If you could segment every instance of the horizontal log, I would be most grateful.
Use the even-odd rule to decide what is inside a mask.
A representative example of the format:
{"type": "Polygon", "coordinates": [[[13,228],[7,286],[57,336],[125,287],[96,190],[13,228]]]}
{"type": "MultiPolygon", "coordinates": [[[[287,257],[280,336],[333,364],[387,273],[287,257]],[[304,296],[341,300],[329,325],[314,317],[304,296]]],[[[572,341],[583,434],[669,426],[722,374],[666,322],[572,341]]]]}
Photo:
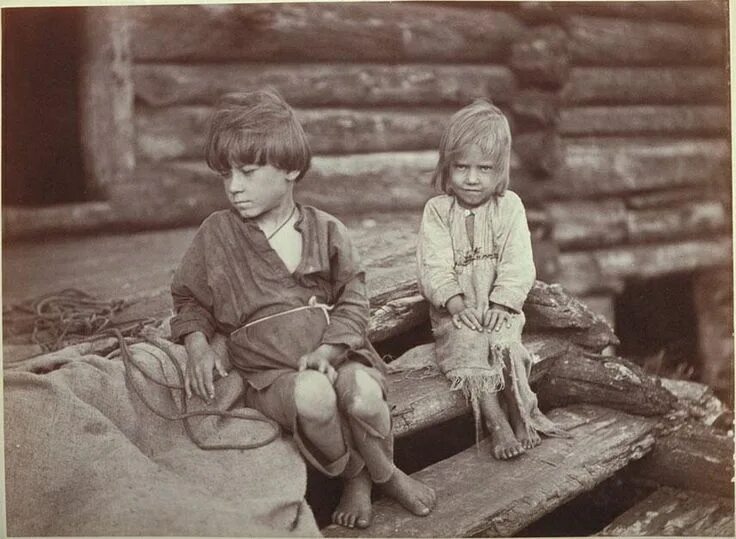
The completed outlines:
{"type": "Polygon", "coordinates": [[[246,91],[269,86],[276,88],[288,103],[296,107],[428,106],[432,105],[463,106],[479,96],[497,103],[509,103],[516,94],[516,78],[507,66],[481,64],[465,65],[417,64],[399,65],[351,64],[257,64],[235,63],[192,65],[170,64],[136,64],[133,69],[136,97],[147,105],[155,107],[198,104],[213,105],[226,93],[246,91]]]}
{"type": "Polygon", "coordinates": [[[730,176],[730,148],[726,139],[679,139],[675,140],[648,138],[563,138],[561,148],[561,165],[554,182],[550,182],[549,191],[560,198],[568,198],[572,192],[582,198],[602,195],[629,194],[638,191],[712,184],[730,176]]]}
{"type": "Polygon", "coordinates": [[[659,436],[654,451],[645,459],[631,470],[639,478],[650,480],[662,485],[697,491],[719,496],[733,497],[733,466],[734,444],[733,437],[718,429],[693,422],[670,424],[671,432],[659,436]]]}
{"type": "Polygon", "coordinates": [[[512,12],[522,20],[534,24],[560,21],[572,14],[580,14],[628,18],[656,22],[661,21],[719,23],[724,24],[727,19],[727,14],[725,10],[725,3],[718,0],[682,0],[680,1],[654,1],[576,2],[553,4],[547,1],[538,1],[522,2],[518,4],[518,9],[512,12]]]}
{"type": "MultiPolygon", "coordinates": [[[[701,185],[693,187],[688,187],[658,191],[647,193],[635,194],[626,197],[626,207],[634,210],[644,210],[677,206],[683,203],[703,198],[704,194],[704,190],[701,185]]],[[[707,189],[705,193],[710,193],[707,189]]]]}
{"type": "Polygon", "coordinates": [[[734,533],[733,499],[706,495],[690,491],[662,487],[617,518],[596,535],[609,536],[653,536],[712,537],[717,536],[732,537],[734,533]]]}
{"type": "Polygon", "coordinates": [[[628,278],[649,278],[681,272],[689,272],[703,268],[731,266],[731,235],[721,234],[708,239],[691,240],[679,242],[625,246],[581,252],[564,252],[559,255],[560,267],[560,282],[571,294],[582,295],[603,291],[620,292],[623,288],[623,281],[628,278]]]}
{"type": "Polygon", "coordinates": [[[568,38],[565,32],[561,27],[554,25],[534,27],[522,35],[513,45],[510,61],[510,65],[520,81],[526,85],[537,86],[545,88],[558,88],[567,80],[569,68],[569,57],[567,51],[568,38]]]}
{"type": "Polygon", "coordinates": [[[678,399],[677,406],[684,412],[682,417],[688,420],[708,426],[721,426],[729,428],[733,420],[733,412],[719,399],[715,395],[708,385],[688,380],[661,378],[662,385],[678,399]]]}
{"type": "Polygon", "coordinates": [[[728,82],[727,71],[721,67],[674,67],[575,67],[571,69],[568,80],[561,92],[562,101],[570,105],[621,104],[651,104],[658,105],[699,103],[704,104],[713,103],[724,104],[728,103],[728,82]]]}
{"type": "MultiPolygon", "coordinates": [[[[313,152],[317,154],[340,154],[437,149],[442,132],[454,110],[361,110],[339,109],[309,109],[295,111],[308,137],[313,152]]],[[[138,152],[143,159],[151,161],[194,158],[203,158],[208,124],[213,109],[206,107],[176,107],[163,109],[137,109],[136,120],[138,152]]]]}
{"type": "Polygon", "coordinates": [[[565,20],[565,27],[570,38],[568,46],[572,62],[577,65],[613,66],[712,65],[725,65],[727,50],[727,36],[726,29],[668,22],[659,22],[655,24],[647,21],[599,17],[573,16],[565,20]]]}
{"type": "Polygon", "coordinates": [[[511,45],[521,31],[521,24],[512,15],[494,10],[470,10],[448,5],[416,5],[407,3],[325,4],[281,4],[155,7],[137,7],[130,10],[133,23],[133,56],[138,61],[213,61],[238,60],[283,62],[306,61],[396,62],[409,61],[497,62],[506,58],[511,45]]]}
{"type": "Polygon", "coordinates": [[[547,204],[547,210],[553,222],[553,238],[562,249],[594,247],[624,243],[636,243],[657,240],[676,240],[694,237],[710,237],[715,232],[726,231],[730,222],[725,202],[717,200],[692,200],[667,207],[640,209],[628,209],[622,199],[607,199],[598,201],[551,202],[547,204]]]}
{"type": "Polygon", "coordinates": [[[730,129],[728,108],[717,106],[609,106],[560,108],[558,127],[560,134],[567,136],[610,135],[721,135],[726,136],[730,129]]]}

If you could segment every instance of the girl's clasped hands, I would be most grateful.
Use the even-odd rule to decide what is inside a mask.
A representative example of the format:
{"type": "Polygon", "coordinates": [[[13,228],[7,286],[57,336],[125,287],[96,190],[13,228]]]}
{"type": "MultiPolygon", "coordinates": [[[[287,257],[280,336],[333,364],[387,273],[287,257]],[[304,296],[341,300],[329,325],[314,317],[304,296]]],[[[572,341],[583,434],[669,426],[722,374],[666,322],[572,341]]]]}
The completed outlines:
{"type": "Polygon", "coordinates": [[[466,305],[464,299],[460,296],[455,296],[448,301],[446,306],[452,317],[452,321],[455,327],[459,329],[463,325],[474,331],[491,333],[493,330],[500,331],[505,324],[507,328],[511,328],[511,321],[512,311],[502,305],[492,304],[488,307],[482,308],[478,308],[466,305]]]}

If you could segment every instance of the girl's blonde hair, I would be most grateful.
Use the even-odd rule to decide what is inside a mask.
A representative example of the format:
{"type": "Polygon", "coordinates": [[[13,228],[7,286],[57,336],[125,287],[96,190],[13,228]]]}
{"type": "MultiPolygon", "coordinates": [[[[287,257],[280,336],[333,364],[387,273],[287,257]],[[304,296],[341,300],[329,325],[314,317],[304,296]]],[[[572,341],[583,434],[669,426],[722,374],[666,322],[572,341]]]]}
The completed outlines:
{"type": "Polygon", "coordinates": [[[506,117],[499,108],[484,100],[480,99],[461,109],[452,116],[440,140],[439,159],[432,180],[434,186],[447,194],[452,194],[449,180],[451,167],[455,159],[475,144],[499,170],[502,178],[496,189],[496,196],[503,195],[508,187],[510,179],[509,173],[510,165],[511,137],[510,128],[506,117]]]}
{"type": "Polygon", "coordinates": [[[221,174],[228,174],[231,168],[251,164],[262,166],[268,164],[286,171],[300,171],[296,181],[302,178],[309,168],[311,161],[311,152],[305,133],[294,112],[277,91],[271,88],[266,88],[262,90],[224,95],[218,104],[210,120],[206,146],[206,162],[212,170],[221,174]]]}

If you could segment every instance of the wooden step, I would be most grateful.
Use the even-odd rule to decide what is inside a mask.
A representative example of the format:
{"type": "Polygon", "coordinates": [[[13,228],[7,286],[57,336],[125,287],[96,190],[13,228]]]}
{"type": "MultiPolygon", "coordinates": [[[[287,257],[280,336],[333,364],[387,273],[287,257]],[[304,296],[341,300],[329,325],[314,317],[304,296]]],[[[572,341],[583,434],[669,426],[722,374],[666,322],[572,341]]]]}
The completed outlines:
{"type": "Polygon", "coordinates": [[[735,532],[733,499],[707,495],[700,492],[681,490],[668,487],[662,487],[618,517],[598,534],[604,536],[706,536],[733,537],[735,532]]]}
{"type": "Polygon", "coordinates": [[[328,537],[464,537],[482,534],[486,536],[509,536],[521,530],[537,519],[599,483],[635,459],[641,458],[654,444],[655,421],[596,406],[573,406],[551,411],[549,416],[572,434],[573,438],[545,438],[540,446],[511,461],[500,461],[491,457],[488,439],[484,440],[478,448],[474,447],[412,475],[437,491],[437,506],[428,517],[413,516],[394,502],[382,497],[374,505],[374,522],[368,530],[349,529],[332,525],[322,531],[328,537]]]}

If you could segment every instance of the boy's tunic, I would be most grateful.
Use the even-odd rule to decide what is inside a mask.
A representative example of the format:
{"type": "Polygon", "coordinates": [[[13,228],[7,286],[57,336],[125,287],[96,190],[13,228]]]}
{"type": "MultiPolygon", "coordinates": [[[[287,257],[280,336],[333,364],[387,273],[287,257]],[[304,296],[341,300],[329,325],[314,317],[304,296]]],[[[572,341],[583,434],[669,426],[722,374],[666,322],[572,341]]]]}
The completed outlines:
{"type": "Polygon", "coordinates": [[[203,222],[173,279],[171,289],[176,313],[171,322],[172,340],[182,342],[184,335],[201,330],[210,340],[217,331],[228,336],[228,349],[231,361],[251,386],[258,390],[267,387],[282,374],[295,371],[300,355],[313,351],[320,343],[343,344],[348,350],[341,360],[349,358],[384,371],[383,362],[368,341],[366,331],[369,313],[364,272],[360,269],[345,226],[329,214],[308,206],[299,206],[300,216],[294,226],[302,235],[302,259],[291,274],[254,221],[243,219],[234,209],[216,212],[203,222]],[[246,324],[265,317],[305,306],[313,295],[319,303],[334,305],[328,326],[323,310],[316,308],[297,311],[245,328],[246,324]]]}

